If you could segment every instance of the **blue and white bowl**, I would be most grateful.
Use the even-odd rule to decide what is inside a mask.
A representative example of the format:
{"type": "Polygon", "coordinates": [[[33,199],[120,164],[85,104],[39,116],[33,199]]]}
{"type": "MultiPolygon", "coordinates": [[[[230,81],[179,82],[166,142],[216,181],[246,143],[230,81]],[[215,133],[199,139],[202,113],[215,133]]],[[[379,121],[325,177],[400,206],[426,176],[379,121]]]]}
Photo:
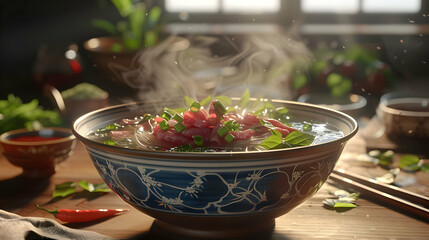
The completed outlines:
{"type": "Polygon", "coordinates": [[[210,152],[206,153],[190,152],[170,152],[130,149],[101,144],[86,137],[88,133],[124,118],[129,118],[146,113],[157,113],[157,103],[133,103],[106,108],[89,113],[76,120],[73,127],[74,134],[86,147],[96,168],[107,185],[123,200],[137,209],[155,218],[157,226],[171,232],[190,236],[220,238],[242,236],[274,227],[275,219],[303,203],[318,191],[326,180],[334,167],[347,141],[356,134],[358,126],[355,120],[349,116],[337,111],[309,104],[277,100],[272,101],[278,106],[285,106],[295,118],[306,119],[322,123],[329,123],[343,132],[344,136],[309,146],[286,149],[255,152],[210,152]]]}

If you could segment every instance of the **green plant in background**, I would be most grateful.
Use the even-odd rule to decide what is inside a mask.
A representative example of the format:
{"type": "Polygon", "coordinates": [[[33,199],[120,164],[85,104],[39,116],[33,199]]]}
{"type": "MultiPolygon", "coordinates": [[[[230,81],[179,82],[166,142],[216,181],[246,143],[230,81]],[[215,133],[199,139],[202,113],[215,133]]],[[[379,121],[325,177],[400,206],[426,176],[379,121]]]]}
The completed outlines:
{"type": "Polygon", "coordinates": [[[291,73],[291,83],[293,88],[299,92],[304,93],[311,91],[328,93],[335,98],[340,98],[345,96],[354,91],[365,91],[374,94],[381,94],[386,88],[393,87],[395,78],[389,65],[380,61],[378,54],[358,45],[356,45],[349,48],[340,50],[333,50],[326,47],[321,47],[313,52],[314,60],[310,63],[299,60],[294,61],[291,73]]]}
{"type": "Polygon", "coordinates": [[[162,9],[156,6],[150,8],[143,2],[134,3],[132,0],[111,0],[120,14],[125,20],[120,21],[115,24],[103,19],[95,19],[92,21],[92,25],[104,30],[113,36],[120,36],[122,40],[122,44],[113,44],[111,50],[115,52],[120,52],[126,50],[136,50],[145,47],[150,47],[156,45],[162,25],[160,20],[162,9]]]}
{"type": "Polygon", "coordinates": [[[16,129],[25,128],[29,130],[37,130],[43,127],[54,126],[60,126],[62,123],[61,118],[59,113],[55,111],[45,110],[40,106],[38,100],[34,99],[27,103],[23,103],[21,99],[17,97],[10,93],[7,100],[0,100],[0,134],[8,131],[16,129]]]}

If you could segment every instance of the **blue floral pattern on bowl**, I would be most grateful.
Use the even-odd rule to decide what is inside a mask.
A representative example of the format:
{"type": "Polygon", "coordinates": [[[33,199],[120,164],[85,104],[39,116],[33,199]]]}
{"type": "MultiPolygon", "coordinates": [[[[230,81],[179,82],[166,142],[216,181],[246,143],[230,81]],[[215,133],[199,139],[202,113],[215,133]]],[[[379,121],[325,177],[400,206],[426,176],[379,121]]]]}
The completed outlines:
{"type": "Polygon", "coordinates": [[[144,159],[139,159],[140,163],[124,162],[109,158],[109,154],[104,152],[89,148],[93,162],[106,183],[123,199],[130,204],[136,207],[172,213],[204,215],[236,215],[254,213],[279,209],[288,204],[295,206],[299,205],[304,200],[292,201],[296,198],[306,199],[320,188],[326,179],[327,175],[321,173],[329,171],[334,167],[336,160],[336,155],[317,161],[313,161],[306,164],[280,164],[275,167],[256,166],[252,170],[247,167],[230,169],[207,170],[207,168],[163,166],[146,165],[144,159]]]}

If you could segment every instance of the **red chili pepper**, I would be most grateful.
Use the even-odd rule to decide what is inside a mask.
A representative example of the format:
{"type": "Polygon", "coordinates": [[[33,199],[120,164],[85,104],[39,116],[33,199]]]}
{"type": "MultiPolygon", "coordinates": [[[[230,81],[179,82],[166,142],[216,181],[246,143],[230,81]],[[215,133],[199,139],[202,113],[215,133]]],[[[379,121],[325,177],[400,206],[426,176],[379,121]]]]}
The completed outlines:
{"type": "Polygon", "coordinates": [[[62,221],[67,222],[73,223],[80,222],[86,222],[95,220],[106,217],[113,216],[117,214],[126,212],[129,210],[127,209],[98,209],[84,210],[64,209],[60,209],[51,211],[40,207],[38,204],[36,204],[37,208],[48,212],[54,215],[54,217],[62,221]]]}

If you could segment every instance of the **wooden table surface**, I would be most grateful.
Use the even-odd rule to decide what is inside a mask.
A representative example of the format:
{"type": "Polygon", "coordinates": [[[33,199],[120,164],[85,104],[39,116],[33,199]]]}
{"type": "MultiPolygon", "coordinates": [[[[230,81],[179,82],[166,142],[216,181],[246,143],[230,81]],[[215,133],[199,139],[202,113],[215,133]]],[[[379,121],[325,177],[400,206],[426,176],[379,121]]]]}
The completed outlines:
{"type": "MultiPolygon", "coordinates": [[[[3,155],[0,155],[0,209],[26,216],[53,218],[51,214],[40,210],[35,207],[35,202],[49,209],[67,208],[76,209],[109,208],[130,208],[128,213],[104,220],[82,224],[64,224],[73,228],[94,231],[114,238],[125,239],[158,239],[156,231],[151,230],[153,219],[129,206],[113,193],[109,193],[98,195],[87,195],[82,192],[56,201],[52,201],[52,194],[56,185],[68,181],[76,182],[83,180],[93,183],[99,183],[103,181],[93,166],[88,154],[82,144],[78,142],[72,156],[64,162],[58,165],[57,172],[48,180],[29,180],[21,177],[21,169],[10,164],[3,155]]],[[[429,239],[429,224],[423,221],[394,210],[382,204],[372,202],[361,196],[357,201],[358,207],[344,212],[338,212],[324,207],[322,201],[332,196],[330,192],[339,189],[328,180],[315,196],[294,210],[276,219],[276,227],[271,234],[263,237],[267,239],[309,239],[313,238],[336,239],[429,239]]],[[[365,141],[357,135],[349,141],[337,165],[344,168],[371,177],[377,176],[387,170],[377,167],[366,168],[354,164],[356,155],[366,151],[365,141]]],[[[429,195],[429,173],[406,173],[401,177],[414,179],[414,183],[408,186],[409,190],[429,195]]],[[[173,235],[170,239],[178,239],[173,235]]]]}

